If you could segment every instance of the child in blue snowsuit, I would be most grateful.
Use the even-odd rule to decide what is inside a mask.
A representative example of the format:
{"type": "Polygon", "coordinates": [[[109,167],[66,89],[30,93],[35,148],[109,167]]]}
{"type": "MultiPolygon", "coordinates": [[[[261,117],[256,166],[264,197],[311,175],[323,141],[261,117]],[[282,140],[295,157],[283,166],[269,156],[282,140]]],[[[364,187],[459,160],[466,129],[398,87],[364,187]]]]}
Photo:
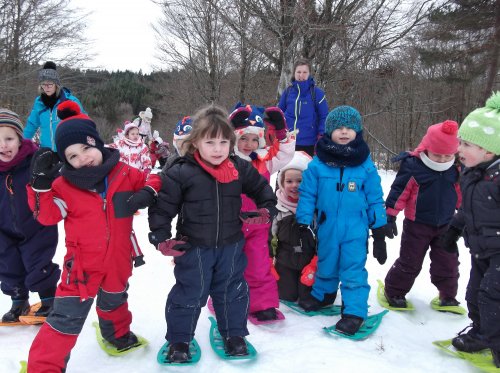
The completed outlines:
{"type": "Polygon", "coordinates": [[[2,318],[2,322],[7,323],[19,322],[19,316],[27,314],[30,308],[29,301],[29,291],[38,292],[42,303],[41,308],[36,312],[35,316],[47,316],[52,307],[57,284],[60,276],[59,266],[52,262],[58,242],[57,225],[43,226],[35,220],[27,201],[26,185],[30,178],[30,163],[37,147],[31,140],[23,139],[23,126],[17,114],[6,109],[0,109],[0,204],[1,208],[0,231],[0,275],[1,289],[3,293],[10,296],[12,300],[12,307],[2,318]]]}
{"type": "Polygon", "coordinates": [[[326,120],[325,135],[317,142],[316,155],[305,170],[300,188],[300,197],[296,213],[296,217],[300,232],[306,232],[317,210],[318,268],[310,296],[300,300],[299,305],[307,311],[314,311],[334,302],[339,285],[344,306],[341,320],[335,325],[338,331],[351,336],[357,332],[367,317],[368,306],[367,302],[370,289],[367,280],[368,275],[365,266],[367,255],[367,242],[370,228],[374,239],[373,255],[382,265],[387,259],[384,228],[387,222],[380,177],[370,155],[370,151],[362,136],[362,118],[357,110],[349,106],[340,106],[330,112],[326,120]]]}

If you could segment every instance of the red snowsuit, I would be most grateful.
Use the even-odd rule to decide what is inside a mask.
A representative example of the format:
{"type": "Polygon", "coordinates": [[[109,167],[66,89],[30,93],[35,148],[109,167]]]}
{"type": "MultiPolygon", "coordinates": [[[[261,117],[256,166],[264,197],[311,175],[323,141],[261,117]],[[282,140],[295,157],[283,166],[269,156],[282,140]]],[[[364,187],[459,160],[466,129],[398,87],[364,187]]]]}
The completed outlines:
{"type": "MultiPolygon", "coordinates": [[[[51,191],[39,192],[39,206],[36,206],[36,194],[30,186],[27,187],[30,207],[34,210],[38,207],[37,221],[45,225],[53,225],[64,219],[66,251],[61,281],[57,289],[53,312],[49,316],[34,340],[29,353],[28,368],[29,373],[44,372],[61,372],[66,366],[71,350],[75,344],[95,297],[97,296],[96,308],[103,337],[109,341],[129,333],[132,316],[128,309],[127,296],[128,280],[132,273],[132,253],[135,240],[132,229],[133,215],[124,209],[126,199],[134,192],[142,188],[146,183],[146,174],[120,161],[107,176],[108,187],[105,195],[75,187],[63,177],[58,177],[53,183],[51,191]]],[[[159,186],[153,188],[158,191],[159,186]]]]}

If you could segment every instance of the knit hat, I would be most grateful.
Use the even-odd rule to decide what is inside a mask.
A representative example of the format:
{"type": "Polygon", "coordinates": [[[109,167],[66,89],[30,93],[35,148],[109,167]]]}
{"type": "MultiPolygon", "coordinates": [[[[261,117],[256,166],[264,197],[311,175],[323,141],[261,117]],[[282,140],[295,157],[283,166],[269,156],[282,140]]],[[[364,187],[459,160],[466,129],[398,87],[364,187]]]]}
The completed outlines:
{"type": "Polygon", "coordinates": [[[325,122],[325,133],[329,136],[331,136],[331,133],[335,130],[342,127],[346,127],[351,129],[358,133],[362,131],[362,118],[359,112],[355,109],[353,107],[344,105],[345,106],[340,106],[332,110],[328,115],[325,122]]]}
{"type": "Polygon", "coordinates": [[[15,113],[9,110],[4,108],[0,108],[0,127],[9,127],[15,130],[18,135],[22,140],[23,137],[23,125],[18,115],[15,113]]]}
{"type": "Polygon", "coordinates": [[[175,128],[173,138],[175,140],[181,140],[187,138],[192,129],[192,120],[190,116],[185,116],[183,119],[178,121],[175,128]]]}
{"type": "Polygon", "coordinates": [[[485,107],[479,108],[471,112],[464,120],[458,132],[459,138],[463,140],[479,146],[497,155],[500,155],[500,92],[496,91],[486,102],[485,107]]]}
{"type": "Polygon", "coordinates": [[[58,72],[56,70],[56,65],[53,61],[49,61],[44,64],[42,69],[38,71],[38,77],[39,83],[46,81],[54,82],[57,86],[61,86],[61,84],[58,72]]]}
{"type": "Polygon", "coordinates": [[[139,128],[137,124],[134,122],[127,122],[129,123],[125,123],[124,128],[123,135],[126,136],[130,130],[134,128],[138,129],[139,128]]]}
{"type": "Polygon", "coordinates": [[[232,120],[231,123],[235,129],[236,140],[236,144],[240,137],[245,134],[254,134],[258,136],[259,142],[259,148],[264,148],[266,145],[264,134],[265,134],[264,121],[263,122],[264,114],[264,108],[252,105],[244,105],[240,102],[238,102],[233,109],[233,112],[240,108],[244,107],[251,111],[248,117],[243,121],[238,121],[232,120]]]}
{"type": "Polygon", "coordinates": [[[150,120],[153,118],[153,114],[151,108],[147,107],[145,111],[144,110],[143,115],[142,117],[150,120]]]}
{"type": "Polygon", "coordinates": [[[433,153],[442,155],[449,154],[455,154],[458,149],[459,141],[457,136],[458,130],[458,123],[451,120],[446,120],[444,122],[432,125],[428,128],[420,143],[414,151],[415,154],[427,150],[433,153]]]}
{"type": "Polygon", "coordinates": [[[293,158],[290,162],[280,169],[278,182],[280,189],[284,187],[283,183],[284,179],[285,171],[290,169],[294,169],[302,171],[306,170],[310,161],[313,160],[311,156],[305,152],[301,151],[295,151],[293,158]]]}
{"type": "Polygon", "coordinates": [[[64,153],[66,148],[74,144],[85,144],[94,147],[103,152],[104,148],[104,143],[97,132],[96,125],[86,114],[82,114],[79,105],[73,101],[69,100],[66,100],[58,106],[57,112],[58,116],[61,120],[58,125],[55,134],[55,141],[58,154],[61,160],[66,160],[64,153]]]}

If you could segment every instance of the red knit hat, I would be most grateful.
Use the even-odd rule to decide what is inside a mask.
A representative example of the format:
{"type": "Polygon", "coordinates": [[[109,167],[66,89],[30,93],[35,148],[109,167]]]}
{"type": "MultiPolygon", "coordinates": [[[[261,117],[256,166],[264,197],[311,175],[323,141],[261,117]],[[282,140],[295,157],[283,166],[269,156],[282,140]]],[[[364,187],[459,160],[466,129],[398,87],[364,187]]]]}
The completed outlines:
{"type": "Polygon", "coordinates": [[[458,136],[458,126],[457,122],[450,120],[443,121],[445,122],[432,125],[428,128],[426,133],[417,147],[414,151],[415,154],[427,150],[433,153],[442,155],[449,154],[454,154],[457,152],[459,143],[458,136]]]}

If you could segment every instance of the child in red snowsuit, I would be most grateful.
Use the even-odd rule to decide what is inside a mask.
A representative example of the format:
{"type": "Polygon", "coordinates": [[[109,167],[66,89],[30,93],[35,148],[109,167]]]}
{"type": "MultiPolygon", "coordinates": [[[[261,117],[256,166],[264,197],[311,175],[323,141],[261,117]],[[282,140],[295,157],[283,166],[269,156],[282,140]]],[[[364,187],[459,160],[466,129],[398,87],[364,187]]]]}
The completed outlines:
{"type": "Polygon", "coordinates": [[[132,220],[135,210],[151,205],[162,182],[155,174],[146,179],[146,174],[119,161],[120,155],[117,150],[105,148],[94,123],[88,116],[82,114],[70,100],[60,105],[58,115],[63,119],[57,127],[55,138],[57,154],[46,148],[40,148],[33,158],[31,185],[27,186],[29,203],[38,221],[45,225],[53,225],[64,219],[67,252],[65,256],[62,277],[57,289],[53,309],[34,340],[29,353],[28,368],[29,373],[65,370],[71,351],[74,346],[95,298],[100,328],[103,338],[119,351],[123,351],[139,344],[136,335],[129,330],[132,319],[127,302],[128,280],[132,273],[132,256],[134,241],[132,230],[132,220]],[[59,159],[64,161],[59,177],[55,177],[60,166],[59,159]]]}
{"type": "MultiPolygon", "coordinates": [[[[243,107],[240,103],[229,117],[235,130],[236,138],[235,153],[240,157],[250,162],[269,182],[270,176],[284,166],[292,159],[295,149],[295,137],[287,135],[285,120],[280,108],[272,107],[266,109],[248,105],[243,107]],[[264,125],[266,121],[268,140],[272,145],[266,147],[264,125]]],[[[277,319],[276,309],[279,305],[278,290],[276,280],[272,274],[269,256],[268,240],[271,222],[257,224],[243,224],[243,231],[245,238],[244,251],[247,257],[248,263],[244,275],[250,289],[250,304],[249,313],[260,321],[273,320],[277,319]]],[[[245,195],[242,195],[242,212],[255,211],[256,207],[255,203],[245,195]]]]}

